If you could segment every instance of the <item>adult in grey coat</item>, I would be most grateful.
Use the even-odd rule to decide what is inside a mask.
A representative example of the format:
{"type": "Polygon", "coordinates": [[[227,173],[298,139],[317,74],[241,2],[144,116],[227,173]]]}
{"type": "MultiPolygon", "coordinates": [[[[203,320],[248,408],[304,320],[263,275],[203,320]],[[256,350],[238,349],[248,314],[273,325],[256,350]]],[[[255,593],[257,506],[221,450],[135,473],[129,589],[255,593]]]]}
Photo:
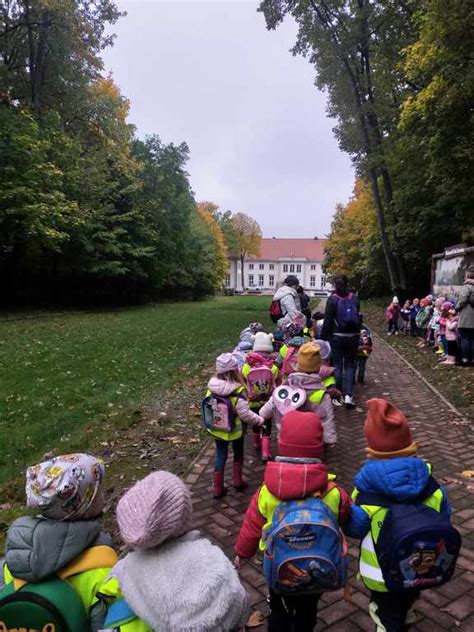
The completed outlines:
{"type": "Polygon", "coordinates": [[[466,271],[465,282],[460,293],[459,299],[456,305],[456,309],[459,315],[458,324],[458,330],[460,339],[461,359],[461,364],[467,366],[474,362],[474,265],[471,265],[466,271]]]}

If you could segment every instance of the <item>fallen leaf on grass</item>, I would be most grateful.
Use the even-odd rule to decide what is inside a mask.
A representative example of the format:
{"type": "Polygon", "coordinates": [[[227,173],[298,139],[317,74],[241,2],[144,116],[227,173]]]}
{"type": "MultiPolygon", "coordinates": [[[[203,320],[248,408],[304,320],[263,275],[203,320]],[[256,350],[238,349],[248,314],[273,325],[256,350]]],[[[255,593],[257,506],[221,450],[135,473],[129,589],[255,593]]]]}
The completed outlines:
{"type": "Polygon", "coordinates": [[[265,620],[264,616],[261,611],[257,610],[256,609],[250,616],[246,624],[246,628],[251,628],[258,627],[264,624],[265,620]]]}

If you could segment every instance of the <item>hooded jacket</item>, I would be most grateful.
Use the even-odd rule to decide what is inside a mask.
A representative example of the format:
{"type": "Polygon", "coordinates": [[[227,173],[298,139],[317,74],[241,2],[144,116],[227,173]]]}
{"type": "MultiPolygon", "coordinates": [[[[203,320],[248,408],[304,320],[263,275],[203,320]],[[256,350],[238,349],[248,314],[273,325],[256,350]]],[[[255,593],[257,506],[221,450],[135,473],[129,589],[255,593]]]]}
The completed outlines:
{"type": "Polygon", "coordinates": [[[222,550],[200,535],[198,531],[192,531],[179,538],[171,540],[154,549],[140,550],[130,553],[116,564],[112,573],[118,581],[124,598],[134,613],[152,629],[162,632],[226,632],[243,627],[247,620],[249,609],[248,598],[235,569],[222,550]]]}
{"type": "Polygon", "coordinates": [[[460,292],[459,300],[456,305],[456,309],[459,314],[458,327],[471,329],[474,328],[474,279],[469,279],[464,284],[460,292]]]}
{"type": "MultiPolygon", "coordinates": [[[[404,457],[387,460],[367,461],[355,477],[355,487],[352,494],[353,501],[357,503],[357,497],[360,492],[370,492],[383,495],[400,502],[414,500],[421,495],[428,483],[431,473],[431,465],[418,457],[404,457]]],[[[364,549],[373,552],[372,534],[375,530],[379,533],[387,511],[377,506],[360,505],[353,504],[350,517],[343,531],[348,535],[362,540],[361,545],[360,570],[364,583],[372,590],[386,591],[383,580],[375,579],[377,574],[381,575],[379,567],[372,568],[372,578],[368,577],[363,565],[368,566],[364,560],[364,549]]],[[[450,516],[451,510],[444,488],[440,487],[434,494],[423,502],[435,510],[450,516]]]]}
{"type": "MultiPolygon", "coordinates": [[[[70,564],[88,548],[102,546],[111,547],[111,537],[101,532],[100,522],[94,520],[63,522],[28,516],[24,516],[14,521],[10,527],[7,535],[4,574],[5,583],[9,583],[14,578],[30,583],[38,583],[57,573],[70,564]]],[[[90,630],[94,631],[101,628],[106,614],[106,606],[98,598],[99,588],[111,571],[114,561],[109,566],[83,571],[66,579],[77,592],[89,616],[90,630]]]]}
{"type": "MultiPolygon", "coordinates": [[[[344,524],[347,519],[350,509],[350,500],[344,489],[338,486],[333,486],[328,492],[328,483],[336,477],[328,473],[327,467],[316,459],[297,459],[278,457],[276,461],[267,463],[264,475],[264,483],[255,493],[246,512],[235,547],[236,554],[243,558],[250,558],[257,552],[263,531],[270,526],[274,511],[280,503],[289,500],[306,498],[319,493],[323,500],[335,513],[340,524],[344,524]]],[[[261,541],[259,547],[263,550],[265,545],[261,541]]]]}
{"type": "Polygon", "coordinates": [[[273,297],[274,301],[280,301],[280,304],[283,316],[278,322],[278,327],[281,328],[292,321],[293,317],[297,315],[297,313],[301,313],[301,304],[299,296],[295,288],[285,285],[284,285],[278,289],[273,297]]]}
{"type": "Polygon", "coordinates": [[[237,382],[224,380],[217,377],[212,377],[208,383],[208,392],[224,397],[235,397],[235,409],[237,416],[234,432],[230,433],[226,433],[222,431],[212,431],[208,430],[212,435],[224,440],[231,441],[240,438],[243,432],[242,427],[242,422],[249,424],[258,424],[261,418],[251,410],[245,392],[245,388],[241,383],[237,382]]]}
{"type": "MultiPolygon", "coordinates": [[[[334,410],[332,405],[330,396],[325,392],[324,393],[319,403],[310,400],[310,396],[314,393],[318,392],[325,391],[320,375],[316,373],[312,374],[297,372],[288,376],[287,384],[294,388],[301,388],[305,390],[307,395],[307,399],[301,410],[308,412],[315,412],[320,416],[323,429],[324,443],[334,445],[337,441],[337,434],[334,416],[334,410]]],[[[275,416],[277,412],[272,397],[260,410],[260,415],[265,419],[269,419],[275,416]]],[[[278,427],[280,420],[276,419],[278,427]]]]}

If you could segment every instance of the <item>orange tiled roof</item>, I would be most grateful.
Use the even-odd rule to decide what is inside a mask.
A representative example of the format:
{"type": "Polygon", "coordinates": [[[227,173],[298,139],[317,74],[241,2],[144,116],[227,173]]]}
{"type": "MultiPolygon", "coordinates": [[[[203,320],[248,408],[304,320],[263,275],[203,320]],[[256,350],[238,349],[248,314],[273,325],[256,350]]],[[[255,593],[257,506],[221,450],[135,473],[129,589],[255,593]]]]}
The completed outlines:
{"type": "Polygon", "coordinates": [[[279,238],[263,238],[261,244],[261,251],[259,257],[250,257],[253,259],[269,261],[285,258],[305,258],[309,260],[320,261],[324,260],[324,247],[327,240],[323,239],[303,238],[295,238],[291,239],[279,238]]]}

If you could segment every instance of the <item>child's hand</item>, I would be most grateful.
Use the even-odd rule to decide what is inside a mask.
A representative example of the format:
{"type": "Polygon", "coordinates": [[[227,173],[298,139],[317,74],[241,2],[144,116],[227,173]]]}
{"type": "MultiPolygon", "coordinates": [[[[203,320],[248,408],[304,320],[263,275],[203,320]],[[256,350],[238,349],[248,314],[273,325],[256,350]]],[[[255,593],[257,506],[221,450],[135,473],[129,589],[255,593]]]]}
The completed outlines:
{"type": "Polygon", "coordinates": [[[239,571],[241,567],[241,558],[237,555],[234,560],[234,567],[239,571]]]}
{"type": "Polygon", "coordinates": [[[261,427],[265,424],[266,420],[263,417],[259,416],[259,421],[255,423],[255,426],[260,427],[261,427]]]}

